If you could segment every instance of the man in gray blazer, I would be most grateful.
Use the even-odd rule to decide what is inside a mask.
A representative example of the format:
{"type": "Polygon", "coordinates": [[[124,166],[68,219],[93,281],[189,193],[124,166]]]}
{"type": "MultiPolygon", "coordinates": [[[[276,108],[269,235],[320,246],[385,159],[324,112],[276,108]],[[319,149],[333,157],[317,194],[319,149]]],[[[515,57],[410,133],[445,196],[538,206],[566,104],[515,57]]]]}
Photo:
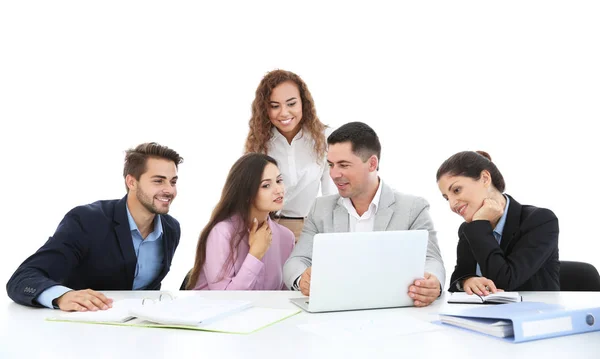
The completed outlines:
{"type": "Polygon", "coordinates": [[[424,229],[429,231],[429,236],[424,277],[415,281],[407,290],[417,306],[427,306],[441,295],[441,286],[445,281],[445,271],[432,220],[428,211],[429,205],[425,199],[395,191],[378,177],[379,162],[381,147],[378,137],[372,128],[362,122],[351,122],[340,127],[327,138],[328,148],[327,160],[330,167],[330,174],[338,189],[339,194],[317,198],[306,219],[301,236],[290,257],[283,266],[284,281],[289,288],[299,290],[306,295],[310,295],[310,281],[312,258],[313,236],[318,233],[400,230],[415,230],[424,229]]]}

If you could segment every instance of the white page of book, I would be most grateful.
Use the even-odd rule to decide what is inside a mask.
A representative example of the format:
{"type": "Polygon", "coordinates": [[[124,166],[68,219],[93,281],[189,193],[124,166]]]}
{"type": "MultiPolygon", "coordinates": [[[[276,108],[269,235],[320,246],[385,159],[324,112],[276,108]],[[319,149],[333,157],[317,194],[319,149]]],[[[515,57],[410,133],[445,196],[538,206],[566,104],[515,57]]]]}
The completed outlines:
{"type": "Polygon", "coordinates": [[[142,305],[142,299],[121,299],[123,300],[114,301],[112,307],[106,310],[89,311],[81,312],[62,312],[53,317],[56,319],[72,321],[95,322],[116,322],[121,323],[131,318],[130,311],[133,307],[138,307],[142,305]]]}
{"type": "Polygon", "coordinates": [[[448,299],[448,303],[457,302],[482,303],[484,300],[503,299],[509,302],[519,302],[521,297],[518,292],[499,292],[490,294],[487,296],[479,296],[475,294],[470,295],[464,292],[453,292],[448,299]]]}
{"type": "Polygon", "coordinates": [[[153,322],[161,324],[184,325],[195,326],[204,321],[222,317],[241,311],[252,306],[252,301],[236,300],[224,300],[208,299],[194,296],[177,299],[166,302],[160,302],[155,304],[135,307],[130,311],[133,316],[153,322]]]}
{"type": "Polygon", "coordinates": [[[228,333],[235,333],[244,334],[253,332],[299,313],[301,309],[278,309],[258,307],[250,307],[239,312],[233,313],[227,316],[216,319],[197,325],[177,325],[161,324],[137,318],[127,322],[126,325],[138,326],[174,328],[185,328],[228,333]]]}
{"type": "Polygon", "coordinates": [[[498,293],[494,293],[487,295],[489,296],[483,296],[484,299],[497,298],[503,298],[510,299],[518,302],[521,296],[518,292],[496,292],[498,293]]]}
{"type": "Polygon", "coordinates": [[[206,330],[236,333],[249,333],[259,329],[298,313],[300,309],[279,309],[256,307],[251,307],[240,312],[212,321],[198,325],[198,327],[206,330]]]}

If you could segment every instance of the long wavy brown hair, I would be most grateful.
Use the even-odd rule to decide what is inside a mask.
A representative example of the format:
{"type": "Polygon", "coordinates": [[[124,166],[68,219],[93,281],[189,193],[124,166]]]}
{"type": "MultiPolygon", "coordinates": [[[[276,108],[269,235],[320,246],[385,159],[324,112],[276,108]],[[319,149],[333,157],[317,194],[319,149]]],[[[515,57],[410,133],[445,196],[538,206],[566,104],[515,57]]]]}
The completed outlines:
{"type": "Polygon", "coordinates": [[[274,88],[283,82],[290,81],[294,82],[298,87],[300,94],[302,105],[302,117],[300,124],[303,130],[311,135],[315,143],[315,153],[317,157],[317,162],[321,162],[325,156],[326,146],[326,139],[324,133],[326,127],[318,118],[312,96],[305,83],[299,76],[292,72],[278,69],[270,72],[265,75],[258,86],[252,106],[252,116],[249,122],[249,131],[245,146],[245,153],[256,152],[268,154],[268,143],[272,136],[272,129],[274,126],[269,119],[268,108],[271,94],[274,88]]]}
{"type": "Polygon", "coordinates": [[[195,262],[186,285],[186,289],[193,289],[196,285],[206,259],[206,249],[209,234],[218,223],[235,217],[241,219],[234,224],[234,234],[230,241],[230,253],[222,268],[221,277],[234,265],[236,249],[247,232],[251,208],[255,201],[261,182],[264,169],[270,162],[277,166],[276,160],[264,154],[256,153],[248,153],[237,160],[230,170],[223,188],[220,200],[213,210],[210,220],[201,232],[197,246],[195,262]]]}

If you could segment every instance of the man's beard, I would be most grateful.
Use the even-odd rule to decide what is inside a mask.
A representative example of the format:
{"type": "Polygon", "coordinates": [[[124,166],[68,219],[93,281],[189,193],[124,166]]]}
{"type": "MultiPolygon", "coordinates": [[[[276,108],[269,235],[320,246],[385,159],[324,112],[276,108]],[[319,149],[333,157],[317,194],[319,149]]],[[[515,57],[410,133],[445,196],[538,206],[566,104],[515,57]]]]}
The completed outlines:
{"type": "MultiPolygon", "coordinates": [[[[139,189],[136,192],[136,197],[138,200],[150,213],[155,214],[167,214],[169,210],[169,207],[166,208],[162,210],[158,208],[154,205],[154,198],[149,196],[145,193],[139,189]]],[[[172,196],[163,196],[171,199],[172,199],[172,196]]]]}

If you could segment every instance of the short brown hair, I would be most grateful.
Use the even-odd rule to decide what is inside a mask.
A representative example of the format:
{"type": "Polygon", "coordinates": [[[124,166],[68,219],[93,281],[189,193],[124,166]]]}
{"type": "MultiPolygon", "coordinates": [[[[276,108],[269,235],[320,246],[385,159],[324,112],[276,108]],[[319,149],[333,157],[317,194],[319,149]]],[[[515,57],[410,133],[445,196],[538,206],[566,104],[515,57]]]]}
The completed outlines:
{"type": "Polygon", "coordinates": [[[151,157],[154,158],[160,158],[173,161],[178,169],[179,164],[183,162],[183,158],[175,151],[165,146],[162,146],[155,142],[147,142],[139,145],[133,149],[126,150],[123,174],[124,179],[128,175],[132,176],[137,180],[139,180],[142,174],[146,172],[147,168],[146,167],[147,159],[151,157]]]}

